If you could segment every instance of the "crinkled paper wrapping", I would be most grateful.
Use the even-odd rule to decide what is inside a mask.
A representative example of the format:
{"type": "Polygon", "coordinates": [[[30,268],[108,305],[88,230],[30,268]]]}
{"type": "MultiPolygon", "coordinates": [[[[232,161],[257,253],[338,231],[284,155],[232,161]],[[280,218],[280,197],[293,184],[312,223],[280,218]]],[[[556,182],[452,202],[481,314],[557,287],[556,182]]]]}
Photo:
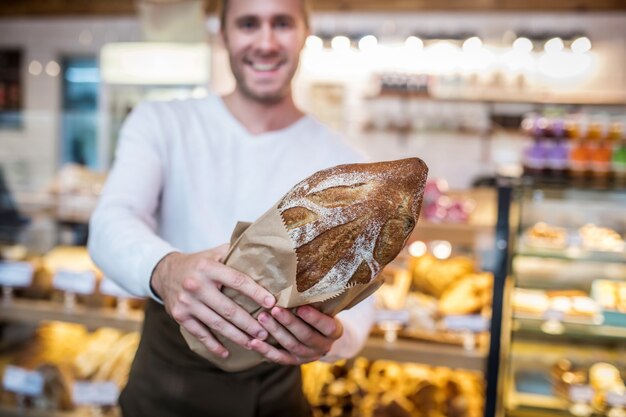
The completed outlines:
{"type": "MultiPolygon", "coordinates": [[[[254,223],[239,223],[233,233],[230,250],[225,260],[225,264],[250,276],[275,296],[277,301],[276,305],[285,308],[292,308],[307,304],[312,304],[321,311],[330,315],[334,315],[343,310],[350,308],[366,298],[383,284],[382,274],[365,285],[357,285],[342,289],[313,298],[305,298],[297,290],[296,283],[297,255],[276,204],[254,223]]],[[[263,356],[254,351],[249,351],[218,334],[213,333],[231,354],[225,359],[209,352],[203,344],[181,327],[181,332],[190,348],[195,352],[225,371],[233,372],[248,369],[264,361],[263,356]]],[[[247,297],[226,287],[223,292],[250,313],[255,318],[265,309],[247,297]]]]}

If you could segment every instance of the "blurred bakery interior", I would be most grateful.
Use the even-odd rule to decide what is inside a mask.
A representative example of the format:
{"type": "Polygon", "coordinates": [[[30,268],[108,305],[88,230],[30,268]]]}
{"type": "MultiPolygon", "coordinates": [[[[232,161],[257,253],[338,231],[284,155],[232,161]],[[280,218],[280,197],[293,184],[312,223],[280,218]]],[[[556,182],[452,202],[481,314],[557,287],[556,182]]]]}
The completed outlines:
{"type": "MultiPolygon", "coordinates": [[[[293,87],[297,105],[340,132],[373,161],[419,156],[431,167],[420,220],[403,253],[384,271],[386,282],[376,295],[377,319],[368,343],[356,359],[331,364],[318,361],[303,367],[304,388],[316,416],[580,416],[626,417],[626,40],[626,2],[615,0],[478,1],[312,0],[312,28],[293,87]]],[[[230,92],[234,84],[219,36],[215,1],[200,0],[53,2],[26,0],[0,3],[0,367],[0,415],[67,416],[120,415],[116,403],[138,343],[144,301],[131,296],[100,272],[86,254],[87,223],[110,168],[120,126],[128,113],[142,100],[167,100],[230,92]]]]}

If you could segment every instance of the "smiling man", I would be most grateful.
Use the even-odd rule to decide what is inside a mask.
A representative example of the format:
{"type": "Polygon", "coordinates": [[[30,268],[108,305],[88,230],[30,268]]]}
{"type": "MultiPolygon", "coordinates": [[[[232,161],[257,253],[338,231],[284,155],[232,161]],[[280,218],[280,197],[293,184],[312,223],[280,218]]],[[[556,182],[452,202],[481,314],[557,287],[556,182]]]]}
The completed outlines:
{"type": "Polygon", "coordinates": [[[229,238],[237,221],[254,221],[299,181],[321,169],[362,159],[336,135],[310,116],[305,115],[294,105],[291,84],[309,28],[305,0],[229,0],[222,5],[221,31],[236,81],[235,91],[223,97],[212,95],[203,99],[139,104],[127,119],[121,131],[115,162],[90,225],[89,252],[106,274],[135,295],[148,297],[141,342],[120,401],[124,417],[142,416],[151,417],[181,416],[294,417],[308,415],[310,411],[302,394],[299,365],[321,358],[334,359],[353,356],[361,349],[373,319],[372,303],[367,301],[332,318],[307,305],[294,312],[276,307],[274,297],[249,277],[220,263],[227,251],[229,238]],[[180,325],[198,338],[209,350],[226,358],[229,353],[214,335],[219,333],[240,345],[261,353],[267,361],[251,370],[228,374],[190,351],[179,331],[180,325]],[[256,320],[221,293],[223,287],[231,287],[269,309],[256,320]],[[271,336],[280,343],[278,349],[265,341],[271,336]]]}

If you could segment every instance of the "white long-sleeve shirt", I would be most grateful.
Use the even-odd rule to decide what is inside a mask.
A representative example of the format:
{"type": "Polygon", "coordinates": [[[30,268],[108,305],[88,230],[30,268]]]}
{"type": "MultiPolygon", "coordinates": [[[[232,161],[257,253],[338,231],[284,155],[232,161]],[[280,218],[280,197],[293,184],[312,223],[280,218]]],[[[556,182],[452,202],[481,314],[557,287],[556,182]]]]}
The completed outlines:
{"type": "MultiPolygon", "coordinates": [[[[135,295],[156,297],[150,290],[150,278],[155,265],[166,255],[174,251],[193,253],[227,243],[238,220],[253,222],[298,182],[317,171],[338,164],[362,161],[362,157],[346,145],[339,137],[313,118],[305,116],[286,128],[253,136],[235,119],[217,95],[202,99],[140,104],[128,117],[121,130],[114,164],[96,209],[90,221],[89,250],[93,259],[106,275],[135,295]]],[[[337,316],[344,326],[344,334],[333,346],[328,358],[351,357],[360,350],[368,335],[373,319],[372,300],[367,300],[337,316]]]]}

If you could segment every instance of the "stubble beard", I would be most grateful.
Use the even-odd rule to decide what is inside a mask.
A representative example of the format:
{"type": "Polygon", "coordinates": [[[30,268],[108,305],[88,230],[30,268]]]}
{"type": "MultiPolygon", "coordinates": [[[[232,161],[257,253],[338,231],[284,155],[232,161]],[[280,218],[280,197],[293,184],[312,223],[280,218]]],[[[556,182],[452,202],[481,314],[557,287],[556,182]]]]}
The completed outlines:
{"type": "Polygon", "coordinates": [[[240,91],[243,96],[259,103],[266,104],[275,104],[280,102],[290,95],[291,91],[291,83],[297,70],[297,65],[288,75],[282,85],[273,91],[262,93],[255,92],[254,89],[249,86],[243,73],[244,72],[239,70],[231,58],[231,69],[236,82],[236,89],[240,91]]]}

